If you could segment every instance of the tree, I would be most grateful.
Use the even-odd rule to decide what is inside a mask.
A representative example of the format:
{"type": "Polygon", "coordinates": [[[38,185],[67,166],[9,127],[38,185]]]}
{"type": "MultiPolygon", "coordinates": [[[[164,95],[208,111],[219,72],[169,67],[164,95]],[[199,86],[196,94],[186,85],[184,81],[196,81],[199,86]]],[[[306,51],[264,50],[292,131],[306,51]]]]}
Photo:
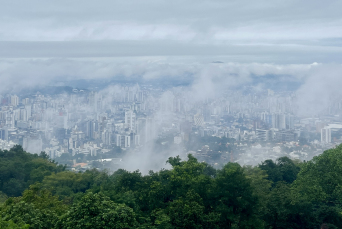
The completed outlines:
{"type": "Polygon", "coordinates": [[[22,196],[20,199],[25,202],[34,204],[35,208],[45,212],[48,211],[52,211],[54,215],[60,216],[66,212],[68,208],[68,206],[62,201],[60,201],[58,196],[53,196],[51,192],[47,189],[42,187],[41,183],[37,183],[35,184],[30,186],[30,188],[24,191],[22,196]]]}
{"type": "Polygon", "coordinates": [[[220,220],[219,224],[220,228],[231,228],[235,227],[242,228],[262,228],[262,221],[257,216],[258,210],[258,197],[254,195],[250,180],[245,175],[243,169],[238,163],[227,163],[222,169],[218,171],[214,182],[214,186],[211,192],[211,203],[213,208],[216,213],[220,214],[220,220]]]}
{"type": "Polygon", "coordinates": [[[290,158],[286,157],[280,157],[282,158],[278,158],[275,163],[271,160],[265,160],[260,166],[259,164],[259,168],[267,172],[268,178],[270,180],[276,185],[277,182],[282,181],[291,184],[295,179],[296,181],[297,175],[300,171],[300,167],[296,164],[290,158]]]}
{"type": "Polygon", "coordinates": [[[60,196],[60,198],[65,200],[72,201],[74,197],[78,194],[82,194],[84,193],[94,185],[95,177],[101,172],[90,170],[92,171],[87,171],[83,173],[77,173],[69,171],[64,171],[59,173],[44,177],[42,183],[42,187],[51,190],[52,194],[60,196]]]}
{"type": "Polygon", "coordinates": [[[263,217],[266,223],[265,228],[280,229],[285,229],[289,228],[298,229],[305,229],[314,228],[319,224],[316,220],[314,213],[313,205],[309,202],[305,202],[295,203],[292,200],[291,188],[290,185],[284,182],[278,182],[267,197],[266,208],[263,217]]]}
{"type": "Polygon", "coordinates": [[[168,161],[167,159],[167,163],[168,163],[173,166],[173,167],[181,164],[181,160],[179,156],[175,157],[169,157],[168,161]]]}
{"type": "Polygon", "coordinates": [[[15,200],[10,199],[6,201],[5,208],[2,212],[4,221],[12,221],[16,224],[20,225],[24,225],[26,224],[30,225],[30,228],[37,228],[46,229],[53,228],[56,221],[57,217],[53,212],[49,210],[45,211],[38,209],[32,203],[28,203],[19,199],[15,200]]]}
{"type": "Polygon", "coordinates": [[[48,158],[49,160],[49,156],[45,153],[47,152],[43,151],[39,154],[39,157],[47,160],[48,158]]]}
{"type": "Polygon", "coordinates": [[[294,204],[306,202],[309,202],[313,204],[314,212],[317,223],[328,223],[333,227],[342,228],[342,216],[341,212],[342,206],[342,176],[341,178],[342,170],[342,144],[335,148],[324,151],[321,155],[315,157],[310,161],[306,162],[301,165],[301,170],[298,175],[297,179],[293,182],[292,189],[292,201],[294,204]]]}
{"type": "MultiPolygon", "coordinates": [[[[211,178],[205,173],[208,172],[207,166],[208,167],[206,163],[199,163],[195,157],[190,154],[189,153],[187,161],[178,162],[173,165],[173,169],[170,172],[170,185],[172,190],[176,197],[180,196],[184,196],[187,194],[188,190],[192,189],[203,197],[201,194],[205,195],[206,191],[206,187],[211,184],[211,178]]],[[[173,161],[179,161],[176,157],[173,161]]]]}
{"type": "Polygon", "coordinates": [[[0,191],[0,204],[4,203],[8,198],[8,196],[4,193],[0,191]]]}
{"type": "Polygon", "coordinates": [[[7,150],[1,151],[0,149],[0,191],[11,197],[16,196],[20,196],[22,192],[32,184],[36,182],[41,182],[45,176],[65,170],[65,167],[57,165],[57,164],[50,161],[43,155],[40,157],[36,154],[30,154],[24,151],[20,145],[17,145],[8,151],[7,150]]]}
{"type": "Polygon", "coordinates": [[[294,195],[298,201],[306,200],[311,201],[321,201],[342,207],[342,161],[342,144],[338,146],[338,147],[324,151],[321,155],[314,157],[311,161],[305,162],[302,166],[301,171],[299,172],[297,180],[293,184],[294,195]]]}
{"type": "Polygon", "coordinates": [[[243,167],[245,176],[250,180],[253,191],[253,195],[257,196],[258,197],[258,201],[260,208],[260,216],[263,215],[266,210],[266,206],[268,198],[268,196],[271,190],[272,182],[266,178],[268,178],[266,171],[262,170],[259,167],[245,166],[243,167]]]}
{"type": "Polygon", "coordinates": [[[203,206],[202,201],[199,195],[192,190],[189,190],[184,198],[182,197],[170,203],[170,204],[167,210],[171,223],[175,228],[186,228],[190,229],[211,228],[219,228],[218,223],[220,215],[216,213],[212,213],[206,216],[204,204],[203,206]]]}
{"type": "Polygon", "coordinates": [[[30,185],[30,189],[25,190],[22,197],[11,198],[6,201],[2,210],[2,214],[5,220],[13,221],[15,223],[19,225],[23,225],[27,224],[30,225],[30,228],[53,228],[55,224],[58,220],[58,216],[59,216],[66,212],[67,208],[65,204],[58,200],[58,196],[52,196],[50,192],[46,189],[42,189],[40,184],[30,185]]]}
{"type": "Polygon", "coordinates": [[[0,228],[3,229],[29,229],[29,225],[25,224],[17,224],[10,220],[11,221],[4,221],[0,216],[0,228]]]}
{"type": "Polygon", "coordinates": [[[123,204],[117,204],[109,200],[109,198],[100,193],[96,194],[89,192],[83,197],[79,203],[73,205],[69,212],[62,216],[62,217],[58,224],[58,228],[71,228],[78,229],[76,228],[89,229],[117,229],[136,228],[137,224],[135,219],[135,215],[132,209],[123,204]]]}

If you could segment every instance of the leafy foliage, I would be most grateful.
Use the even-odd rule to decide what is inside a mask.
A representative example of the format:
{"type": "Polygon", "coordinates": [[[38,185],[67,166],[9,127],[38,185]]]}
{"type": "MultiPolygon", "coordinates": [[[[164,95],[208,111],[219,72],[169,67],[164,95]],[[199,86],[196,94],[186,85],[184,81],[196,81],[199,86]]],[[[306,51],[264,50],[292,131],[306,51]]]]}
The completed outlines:
{"type": "Polygon", "coordinates": [[[283,181],[289,184],[291,184],[297,177],[298,172],[299,174],[300,168],[294,161],[293,161],[287,157],[281,157],[275,162],[271,161],[273,160],[268,160],[264,161],[260,166],[259,164],[259,168],[265,171],[266,171],[269,180],[270,180],[275,184],[280,181],[283,181]]]}
{"type": "Polygon", "coordinates": [[[100,193],[96,194],[89,192],[83,197],[79,203],[73,205],[70,210],[66,214],[62,216],[58,224],[59,228],[74,228],[91,229],[95,228],[112,229],[118,229],[133,228],[136,224],[135,215],[132,209],[123,204],[117,204],[112,201],[107,197],[100,193]]]}
{"type": "Polygon", "coordinates": [[[65,204],[58,200],[58,196],[52,196],[51,192],[45,189],[41,189],[41,185],[37,184],[35,185],[31,185],[29,189],[25,190],[22,197],[9,198],[5,203],[3,207],[2,212],[5,220],[9,220],[20,225],[28,224],[32,228],[53,228],[58,219],[59,216],[66,212],[67,208],[65,204]]]}
{"type": "MultiPolygon", "coordinates": [[[[169,170],[151,171],[146,176],[137,171],[128,171],[120,169],[111,174],[105,171],[90,170],[82,173],[66,171],[64,167],[50,161],[45,153],[37,155],[25,153],[19,145],[8,151],[0,151],[0,228],[150,228],[159,229],[188,228],[266,228],[270,229],[281,228],[316,228],[325,223],[331,228],[342,228],[342,146],[326,151],[321,155],[308,162],[300,163],[285,157],[280,158],[275,161],[267,160],[256,166],[241,166],[235,163],[228,163],[220,169],[216,169],[204,162],[199,162],[190,154],[185,162],[178,157],[170,157],[167,162],[173,167],[169,170]]],[[[210,138],[211,143],[220,146],[220,139],[210,138]]]]}
{"type": "Polygon", "coordinates": [[[12,149],[8,151],[7,150],[1,151],[0,149],[0,190],[8,196],[20,196],[25,189],[36,182],[41,182],[45,176],[53,174],[65,170],[65,167],[61,166],[49,161],[45,153],[39,156],[36,154],[30,154],[24,151],[20,145],[15,145],[12,149]]]}
{"type": "Polygon", "coordinates": [[[13,221],[6,221],[0,218],[0,228],[5,229],[28,229],[29,227],[29,225],[25,224],[19,224],[19,225],[14,223],[13,221]]]}

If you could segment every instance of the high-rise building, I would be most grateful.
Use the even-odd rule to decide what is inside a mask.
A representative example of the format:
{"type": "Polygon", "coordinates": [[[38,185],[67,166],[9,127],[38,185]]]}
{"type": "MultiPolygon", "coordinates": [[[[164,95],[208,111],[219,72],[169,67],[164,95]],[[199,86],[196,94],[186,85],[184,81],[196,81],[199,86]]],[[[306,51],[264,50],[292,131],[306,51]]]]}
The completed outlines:
{"type": "Polygon", "coordinates": [[[29,98],[26,98],[22,99],[22,104],[25,105],[29,104],[30,103],[30,99],[29,98]]]}
{"type": "Polygon", "coordinates": [[[5,126],[5,128],[0,129],[0,139],[8,141],[8,130],[5,126]]]}
{"type": "Polygon", "coordinates": [[[130,140],[131,136],[127,135],[122,135],[118,134],[116,137],[116,145],[122,148],[127,148],[131,146],[131,142],[130,140]]]}
{"type": "Polygon", "coordinates": [[[294,131],[288,130],[279,130],[281,131],[276,131],[274,135],[275,140],[278,142],[285,142],[296,141],[298,136],[297,135],[294,131]]]}
{"type": "Polygon", "coordinates": [[[124,136],[121,137],[124,137],[124,148],[127,148],[131,146],[131,140],[130,142],[131,137],[128,135],[124,136]]]}
{"type": "Polygon", "coordinates": [[[272,118],[273,115],[272,115],[267,112],[263,112],[262,114],[261,112],[260,119],[269,127],[273,127],[273,123],[272,118]]]}
{"type": "Polygon", "coordinates": [[[273,114],[272,115],[271,121],[272,123],[272,127],[278,129],[286,129],[287,125],[286,124],[286,115],[284,114],[275,113],[273,114]]]}
{"type": "Polygon", "coordinates": [[[209,122],[211,121],[211,114],[210,107],[206,105],[206,106],[203,107],[203,114],[204,122],[208,123],[209,122]]]}
{"type": "Polygon", "coordinates": [[[139,143],[142,144],[143,144],[156,138],[156,127],[154,118],[150,117],[147,118],[139,118],[137,121],[137,130],[136,132],[139,136],[139,143]]]}
{"type": "Polygon", "coordinates": [[[27,110],[23,108],[21,109],[20,110],[20,120],[25,121],[29,120],[28,119],[27,110]]]}
{"type": "Polygon", "coordinates": [[[19,97],[15,95],[11,96],[10,97],[10,104],[13,106],[18,106],[19,104],[19,97]]]}
{"type": "Polygon", "coordinates": [[[197,126],[203,126],[204,124],[204,118],[202,114],[198,114],[194,115],[194,124],[197,126]]]}
{"type": "Polygon", "coordinates": [[[280,114],[276,115],[278,116],[278,129],[286,129],[286,118],[285,114],[280,114]]]}
{"type": "Polygon", "coordinates": [[[118,134],[116,136],[116,145],[119,147],[121,147],[121,136],[122,135],[118,134]]]}
{"type": "Polygon", "coordinates": [[[139,91],[138,94],[138,100],[139,102],[143,102],[144,100],[144,92],[143,91],[139,91]]]}
{"type": "Polygon", "coordinates": [[[321,131],[321,142],[324,143],[330,143],[331,141],[331,129],[329,128],[322,128],[321,131]]]}
{"type": "Polygon", "coordinates": [[[91,139],[95,139],[97,137],[96,134],[99,128],[98,122],[96,121],[90,120],[86,122],[86,136],[90,138],[91,139]]]}
{"type": "Polygon", "coordinates": [[[125,123],[130,130],[130,131],[135,133],[136,129],[136,113],[132,110],[128,110],[126,111],[125,112],[125,123]]]}
{"type": "Polygon", "coordinates": [[[102,132],[102,137],[101,135],[102,141],[105,145],[111,145],[111,134],[108,130],[104,130],[106,131],[102,132]]]}
{"type": "Polygon", "coordinates": [[[286,121],[285,119],[286,125],[286,129],[294,129],[294,116],[290,114],[287,114],[286,117],[286,121]]]}
{"type": "Polygon", "coordinates": [[[271,130],[257,129],[256,130],[256,136],[259,141],[269,141],[273,139],[273,132],[271,130]]]}

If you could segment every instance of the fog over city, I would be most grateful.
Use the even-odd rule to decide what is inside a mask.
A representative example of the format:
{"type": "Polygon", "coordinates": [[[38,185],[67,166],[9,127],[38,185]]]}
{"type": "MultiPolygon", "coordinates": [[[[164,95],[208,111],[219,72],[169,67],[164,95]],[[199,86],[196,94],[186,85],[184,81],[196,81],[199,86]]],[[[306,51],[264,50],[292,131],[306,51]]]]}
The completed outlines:
{"type": "Polygon", "coordinates": [[[104,1],[100,4],[82,1],[59,1],[54,3],[34,0],[18,2],[6,2],[0,9],[0,146],[4,150],[18,144],[31,153],[46,152],[49,157],[73,170],[80,171],[91,168],[115,170],[121,168],[132,171],[138,169],[146,174],[150,170],[167,169],[166,160],[177,155],[184,159],[189,153],[215,167],[219,167],[228,162],[237,162],[243,165],[255,165],[265,160],[288,156],[293,159],[307,160],[342,142],[342,19],[340,11],[342,2],[333,0],[328,3],[320,1],[173,1],[104,1]]]}

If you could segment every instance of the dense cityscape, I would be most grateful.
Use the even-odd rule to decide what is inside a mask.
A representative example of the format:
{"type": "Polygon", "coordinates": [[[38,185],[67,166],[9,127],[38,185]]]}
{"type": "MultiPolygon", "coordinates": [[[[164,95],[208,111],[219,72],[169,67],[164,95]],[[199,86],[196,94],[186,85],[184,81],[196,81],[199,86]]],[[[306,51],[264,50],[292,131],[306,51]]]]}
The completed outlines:
{"type": "Polygon", "coordinates": [[[309,1],[193,0],[181,1],[153,0],[51,1],[32,0],[28,1],[3,1],[0,8],[0,229],[338,229],[342,226],[342,1],[309,1]]]}
{"type": "Polygon", "coordinates": [[[9,94],[1,96],[1,149],[8,149],[19,143],[27,152],[36,153],[43,151],[52,159],[67,165],[74,170],[82,170],[92,168],[115,170],[121,167],[130,169],[132,161],[147,160],[159,164],[156,168],[162,168],[169,156],[192,154],[200,160],[219,167],[228,162],[237,162],[243,165],[255,165],[266,159],[276,159],[282,156],[287,156],[293,159],[309,160],[325,150],[341,143],[342,129],[341,118],[342,102],[332,103],[324,113],[310,117],[296,117],[296,92],[276,92],[269,90],[256,91],[252,88],[246,87],[241,90],[227,90],[213,98],[195,99],[186,91],[186,87],[168,87],[133,84],[112,85],[100,90],[80,89],[68,87],[51,87],[54,93],[47,93],[46,89],[41,92],[37,91],[18,96],[9,94]]]}

